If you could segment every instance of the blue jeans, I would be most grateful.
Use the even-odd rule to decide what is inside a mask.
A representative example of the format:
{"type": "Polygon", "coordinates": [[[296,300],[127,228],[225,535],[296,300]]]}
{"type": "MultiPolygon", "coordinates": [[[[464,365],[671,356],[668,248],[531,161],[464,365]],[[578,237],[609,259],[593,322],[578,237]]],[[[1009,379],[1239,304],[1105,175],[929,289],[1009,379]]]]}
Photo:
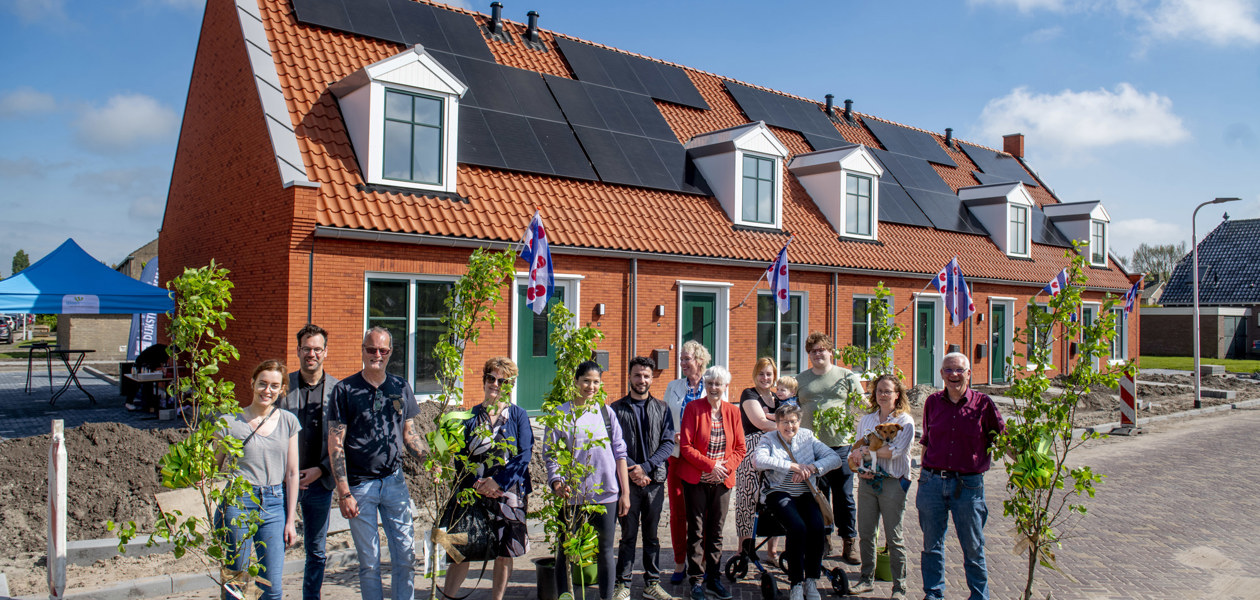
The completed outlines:
{"type": "Polygon", "coordinates": [[[218,523],[230,530],[228,555],[233,561],[231,568],[240,571],[246,568],[250,554],[249,546],[251,541],[260,566],[259,575],[275,585],[257,584],[264,591],[259,600],[279,600],[282,596],[282,575],[285,558],[284,529],[286,519],[283,483],[272,486],[254,486],[253,493],[258,499],[258,503],[249,497],[242,498],[243,508],[224,507],[218,516],[218,523]],[[246,537],[248,527],[238,527],[232,523],[241,515],[256,511],[261,519],[253,538],[246,537]]]}
{"type": "Polygon", "coordinates": [[[390,553],[392,581],[392,599],[397,600],[413,600],[414,592],[413,570],[414,556],[414,531],[410,509],[410,496],[402,468],[381,479],[365,480],[350,488],[359,508],[358,517],[348,520],[359,563],[359,580],[362,600],[383,600],[379,530],[377,525],[378,515],[385,532],[390,553]]]}
{"type": "Polygon", "coordinates": [[[944,570],[944,544],[951,512],[963,553],[965,573],[971,600],[987,600],[989,596],[985,558],[983,528],[987,520],[987,506],[985,502],[983,474],[953,476],[948,478],[922,470],[916,501],[920,526],[924,537],[924,548],[921,554],[921,563],[923,586],[926,598],[943,598],[945,589],[944,570]]]}
{"type": "Polygon", "coordinates": [[[306,554],[302,593],[303,600],[319,600],[325,571],[326,559],[325,546],[333,491],[326,488],[317,480],[306,489],[300,491],[298,503],[301,508],[303,528],[304,549],[306,554]]]}
{"type": "Polygon", "coordinates": [[[845,445],[832,448],[843,460],[843,465],[821,476],[827,483],[830,490],[835,533],[841,538],[854,538],[858,536],[856,525],[857,510],[854,498],[853,475],[847,460],[851,446],[845,445]]]}

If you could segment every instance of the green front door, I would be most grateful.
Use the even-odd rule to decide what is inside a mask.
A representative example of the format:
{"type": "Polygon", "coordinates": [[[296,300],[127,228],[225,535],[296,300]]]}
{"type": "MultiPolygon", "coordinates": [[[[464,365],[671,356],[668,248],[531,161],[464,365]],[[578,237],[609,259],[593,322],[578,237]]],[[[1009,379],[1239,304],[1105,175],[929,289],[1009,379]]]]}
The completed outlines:
{"type": "Polygon", "coordinates": [[[990,361],[991,371],[990,379],[992,383],[1001,383],[1006,381],[1006,370],[1008,334],[1006,327],[1006,304],[993,304],[990,322],[991,326],[991,357],[990,361]]]}
{"type": "MultiPolygon", "coordinates": [[[[1092,326],[1094,324],[1096,317],[1096,308],[1092,306],[1084,306],[1082,309],[1082,325],[1087,328],[1092,326]]],[[[1097,367],[1098,363],[1098,357],[1089,357],[1094,367],[1097,367]]],[[[1084,346],[1082,341],[1082,347],[1084,346]]]]}
{"type": "MultiPolygon", "coordinates": [[[[517,295],[518,326],[517,333],[517,360],[519,371],[516,389],[514,395],[515,403],[535,415],[540,410],[556,373],[556,352],[548,341],[553,328],[548,321],[548,310],[541,315],[535,314],[528,304],[525,294],[526,285],[519,285],[517,295]]],[[[558,287],[548,307],[564,300],[564,287],[558,287]]]]}
{"type": "Polygon", "coordinates": [[[935,308],[934,304],[929,302],[921,302],[917,304],[916,318],[917,338],[915,379],[916,383],[930,385],[934,384],[934,374],[936,370],[935,345],[935,326],[934,322],[935,308]]]}
{"type": "Polygon", "coordinates": [[[682,317],[680,327],[680,343],[694,340],[700,342],[709,352],[712,358],[710,365],[717,359],[716,346],[716,318],[717,294],[709,292],[684,292],[682,302],[682,317]]]}

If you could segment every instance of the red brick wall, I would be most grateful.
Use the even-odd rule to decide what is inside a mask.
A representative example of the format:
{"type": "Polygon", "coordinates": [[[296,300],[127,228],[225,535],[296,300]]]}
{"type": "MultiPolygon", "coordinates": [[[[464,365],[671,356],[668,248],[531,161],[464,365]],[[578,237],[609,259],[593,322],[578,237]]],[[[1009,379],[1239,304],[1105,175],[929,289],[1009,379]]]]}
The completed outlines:
{"type": "Polygon", "coordinates": [[[211,261],[230,270],[229,278],[235,285],[230,311],[235,317],[225,330],[225,337],[241,351],[241,359],[223,370],[221,375],[243,389],[253,367],[262,359],[287,355],[290,320],[284,316],[298,306],[291,301],[286,274],[289,270],[289,236],[294,214],[293,190],[283,189],[234,6],[229,2],[208,2],[191,80],[159,244],[164,282],[182,273],[185,267],[202,267],[211,261]]]}

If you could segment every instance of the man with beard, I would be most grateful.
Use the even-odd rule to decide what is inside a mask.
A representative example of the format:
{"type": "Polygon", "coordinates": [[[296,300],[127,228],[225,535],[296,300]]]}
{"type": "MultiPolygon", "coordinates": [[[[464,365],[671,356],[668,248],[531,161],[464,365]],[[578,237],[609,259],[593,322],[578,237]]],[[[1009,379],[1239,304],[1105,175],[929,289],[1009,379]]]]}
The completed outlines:
{"type": "Polygon", "coordinates": [[[944,599],[944,541],[951,513],[963,553],[965,574],[970,593],[969,600],[987,600],[989,596],[983,530],[987,517],[984,489],[984,474],[990,467],[990,448],[996,435],[1005,430],[1004,422],[992,399],[985,394],[969,388],[970,364],[966,354],[954,352],[943,357],[941,372],[946,389],[928,396],[923,407],[922,468],[916,500],[920,525],[924,538],[921,566],[925,599],[944,599]]]}
{"type": "Polygon", "coordinates": [[[326,561],[325,545],[332,495],[335,484],[327,451],[326,406],[338,379],[324,372],[323,363],[327,353],[327,332],[319,326],[307,324],[297,333],[299,370],[289,374],[288,392],[280,407],[296,415],[302,427],[298,435],[299,465],[299,502],[302,517],[304,546],[306,558],[303,580],[302,600],[316,600],[320,599],[326,561]]]}
{"type": "Polygon", "coordinates": [[[630,509],[620,521],[622,535],[617,556],[616,579],[612,600],[627,600],[630,596],[629,590],[637,536],[641,527],[643,541],[644,589],[641,597],[653,600],[675,600],[660,584],[658,527],[665,496],[664,484],[667,474],[667,460],[675,448],[673,419],[664,402],[651,396],[650,389],[656,364],[646,357],[634,357],[629,364],[629,394],[610,405],[620,424],[626,445],[630,487],[630,509]]]}

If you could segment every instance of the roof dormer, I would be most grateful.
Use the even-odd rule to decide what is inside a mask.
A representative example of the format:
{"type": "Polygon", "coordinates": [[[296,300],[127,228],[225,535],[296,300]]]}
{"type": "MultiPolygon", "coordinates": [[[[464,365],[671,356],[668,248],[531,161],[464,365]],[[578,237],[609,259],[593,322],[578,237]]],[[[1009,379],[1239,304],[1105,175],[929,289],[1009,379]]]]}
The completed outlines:
{"type": "Polygon", "coordinates": [[[764,122],[758,122],[707,133],[692,138],[685,146],[694,164],[709,184],[719,202],[734,224],[751,227],[774,229],[782,229],[782,161],[788,154],[787,148],[769,131],[764,122]]]}
{"type": "Polygon", "coordinates": [[[1110,217],[1100,201],[1087,201],[1070,203],[1048,204],[1043,207],[1044,214],[1068,237],[1079,242],[1088,247],[1087,256],[1091,265],[1106,267],[1109,248],[1109,227],[1110,217]]]}
{"type": "Polygon", "coordinates": [[[832,149],[797,155],[790,162],[789,169],[798,179],[837,233],[843,238],[876,240],[878,236],[879,192],[879,180],[884,170],[865,146],[855,144],[832,149]]]}
{"type": "Polygon", "coordinates": [[[958,189],[958,197],[989,232],[994,244],[1010,257],[1031,258],[1031,233],[1032,215],[1035,205],[1023,183],[1011,182],[967,187],[958,189]]]}
{"type": "Polygon", "coordinates": [[[420,44],[399,54],[364,67],[329,87],[338,100],[361,173],[366,183],[441,192],[455,192],[456,151],[459,100],[468,87],[426,52],[420,44]]]}

